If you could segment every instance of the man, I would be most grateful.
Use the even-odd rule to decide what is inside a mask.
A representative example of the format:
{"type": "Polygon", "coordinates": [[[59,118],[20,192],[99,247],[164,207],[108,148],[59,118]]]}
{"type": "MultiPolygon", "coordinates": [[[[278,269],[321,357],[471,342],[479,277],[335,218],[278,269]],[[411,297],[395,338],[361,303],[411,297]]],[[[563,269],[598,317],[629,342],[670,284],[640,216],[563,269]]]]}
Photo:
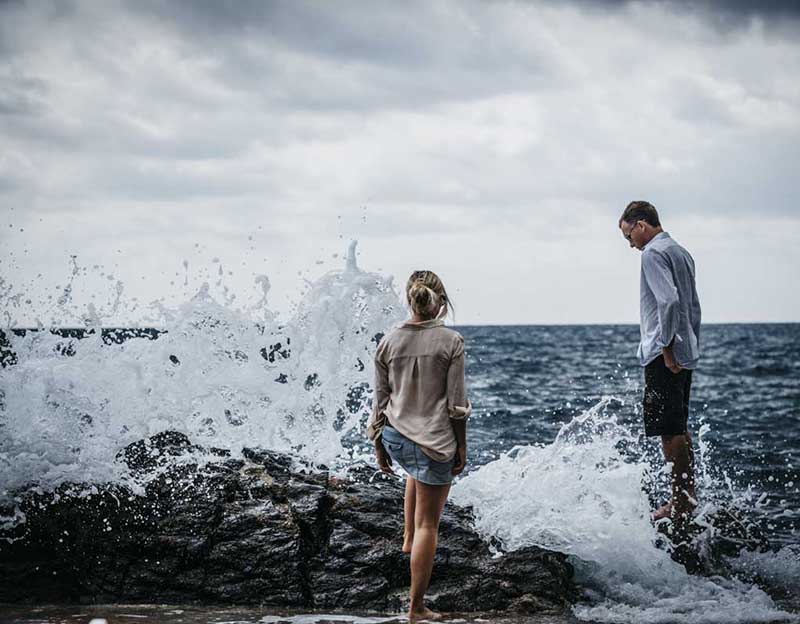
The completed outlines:
{"type": "Polygon", "coordinates": [[[643,407],[646,436],[660,436],[666,461],[672,465],[672,500],[652,513],[653,520],[671,517],[676,530],[682,530],[696,505],[692,442],[687,425],[692,372],[698,363],[701,310],[695,283],[695,266],[691,255],[663,230],[655,207],[644,201],[634,201],[627,206],[619,221],[619,228],[629,244],[642,252],[640,287],[640,324],[641,338],[638,350],[639,361],[645,372],[645,387],[643,407]]]}

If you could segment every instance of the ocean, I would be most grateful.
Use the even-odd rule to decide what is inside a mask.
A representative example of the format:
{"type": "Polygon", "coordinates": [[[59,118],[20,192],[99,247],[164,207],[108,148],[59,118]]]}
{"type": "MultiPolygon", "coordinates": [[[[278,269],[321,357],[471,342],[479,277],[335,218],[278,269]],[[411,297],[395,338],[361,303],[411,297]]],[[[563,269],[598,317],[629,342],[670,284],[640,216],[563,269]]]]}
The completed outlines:
{"type": "MultiPolygon", "coordinates": [[[[513,549],[535,543],[573,554],[587,601],[574,610],[581,619],[616,622],[711,622],[762,621],[777,616],[766,596],[771,595],[793,612],[800,604],[800,483],[798,465],[800,421],[800,324],[762,325],[704,325],[702,336],[703,358],[693,380],[690,426],[696,451],[699,513],[709,518],[720,509],[736,509],[762,532],[771,546],[767,551],[718,556],[715,581],[690,576],[654,546],[654,534],[646,513],[668,499],[669,485],[658,440],[644,438],[641,417],[642,373],[635,356],[639,326],[539,326],[459,328],[467,342],[469,389],[477,408],[469,433],[471,468],[466,477],[454,487],[453,499],[474,506],[481,530],[513,549]]],[[[708,541],[709,557],[715,557],[713,540],[708,541]]]]}
{"type": "MultiPolygon", "coordinates": [[[[497,621],[682,622],[688,623],[800,621],[800,335],[800,324],[704,325],[701,337],[702,361],[694,376],[690,421],[697,457],[700,538],[709,566],[703,575],[692,575],[670,558],[669,548],[649,519],[649,509],[667,499],[668,483],[658,442],[641,435],[642,374],[635,357],[639,328],[631,325],[539,326],[457,326],[466,339],[468,392],[475,408],[468,427],[468,468],[452,488],[451,501],[473,507],[477,531],[506,551],[534,544],[567,553],[575,567],[579,594],[569,615],[553,619],[487,617],[497,621]],[[728,524],[739,522],[760,539],[760,548],[751,548],[754,540],[722,541],[728,524]]],[[[5,330],[8,345],[0,375],[0,498],[7,505],[14,489],[35,482],[46,491],[66,482],[126,482],[130,477],[115,458],[120,447],[167,429],[182,431],[197,443],[240,451],[245,444],[288,452],[345,473],[356,463],[373,460],[363,433],[370,402],[371,359],[378,337],[405,316],[391,278],[359,269],[351,256],[346,269],[322,276],[301,299],[292,318],[281,320],[264,309],[242,310],[221,299],[206,283],[188,300],[170,309],[162,305],[150,332],[104,329],[98,317],[73,334],[5,330]]],[[[13,622],[74,622],[111,613],[113,621],[255,622],[386,621],[396,614],[322,615],[243,609],[201,609],[184,605],[81,607],[58,605],[37,610],[14,607],[13,622]]],[[[5,524],[25,520],[7,516],[5,524]]]]}
{"type": "MultiPolygon", "coordinates": [[[[713,484],[729,480],[731,491],[756,493],[770,539],[775,545],[800,543],[800,336],[800,324],[721,324],[702,327],[702,360],[693,378],[690,424],[696,442],[703,427],[705,483],[716,493],[713,484]]],[[[605,396],[614,398],[605,409],[637,435],[641,435],[641,405],[644,378],[635,355],[639,326],[627,325],[458,327],[467,343],[467,374],[470,391],[478,410],[470,425],[473,468],[481,467],[516,445],[550,444],[562,426],[599,403],[605,396]]],[[[660,448],[649,439],[640,440],[655,468],[661,462],[660,448]]]]}

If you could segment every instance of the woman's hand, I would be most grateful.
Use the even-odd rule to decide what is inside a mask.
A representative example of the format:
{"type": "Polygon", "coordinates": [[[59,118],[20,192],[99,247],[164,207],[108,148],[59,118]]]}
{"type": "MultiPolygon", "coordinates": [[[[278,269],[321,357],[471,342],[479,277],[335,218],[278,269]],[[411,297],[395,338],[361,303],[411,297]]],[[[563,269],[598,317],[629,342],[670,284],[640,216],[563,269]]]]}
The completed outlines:
{"type": "Polygon", "coordinates": [[[467,455],[467,451],[466,446],[458,446],[456,454],[456,460],[455,464],[452,469],[452,474],[457,475],[461,473],[464,469],[466,464],[467,455]]]}
{"type": "Polygon", "coordinates": [[[375,440],[375,451],[379,468],[383,473],[394,474],[394,472],[391,467],[392,461],[388,453],[385,449],[380,438],[375,440]]]}

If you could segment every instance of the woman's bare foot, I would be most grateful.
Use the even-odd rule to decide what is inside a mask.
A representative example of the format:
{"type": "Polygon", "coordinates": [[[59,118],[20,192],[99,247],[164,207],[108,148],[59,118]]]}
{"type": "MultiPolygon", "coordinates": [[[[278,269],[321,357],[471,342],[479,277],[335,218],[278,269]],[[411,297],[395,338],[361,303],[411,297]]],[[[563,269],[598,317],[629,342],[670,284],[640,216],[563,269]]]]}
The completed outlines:
{"type": "Polygon", "coordinates": [[[655,522],[663,519],[671,517],[672,511],[672,503],[668,502],[660,507],[656,510],[651,513],[651,520],[655,522]]]}
{"type": "Polygon", "coordinates": [[[414,536],[412,532],[411,534],[406,533],[404,536],[404,540],[402,548],[402,552],[405,553],[410,554],[412,550],[414,536]]]}
{"type": "Polygon", "coordinates": [[[441,620],[444,616],[440,613],[435,612],[424,606],[421,610],[409,611],[408,617],[410,622],[414,622],[422,620],[441,620]]]}

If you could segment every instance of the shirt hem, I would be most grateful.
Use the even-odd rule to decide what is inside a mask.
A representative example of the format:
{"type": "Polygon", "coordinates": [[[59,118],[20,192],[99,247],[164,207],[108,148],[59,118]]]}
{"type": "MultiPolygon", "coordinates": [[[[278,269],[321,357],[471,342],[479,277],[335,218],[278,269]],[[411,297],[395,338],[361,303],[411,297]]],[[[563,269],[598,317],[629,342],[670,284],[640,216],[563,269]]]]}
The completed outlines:
{"type": "Polygon", "coordinates": [[[457,443],[454,443],[454,447],[453,452],[449,455],[442,453],[443,459],[438,456],[439,454],[428,447],[415,440],[401,429],[396,426],[391,417],[387,416],[386,423],[401,434],[416,444],[419,449],[430,459],[439,463],[450,461],[455,455],[457,451],[457,443]]]}
{"type": "MultiPolygon", "coordinates": [[[[645,358],[639,358],[641,368],[643,368],[650,364],[663,354],[659,352],[645,358]]],[[[699,362],[699,358],[685,363],[676,359],[677,363],[683,368],[688,370],[692,370],[697,367],[699,362]]]]}

